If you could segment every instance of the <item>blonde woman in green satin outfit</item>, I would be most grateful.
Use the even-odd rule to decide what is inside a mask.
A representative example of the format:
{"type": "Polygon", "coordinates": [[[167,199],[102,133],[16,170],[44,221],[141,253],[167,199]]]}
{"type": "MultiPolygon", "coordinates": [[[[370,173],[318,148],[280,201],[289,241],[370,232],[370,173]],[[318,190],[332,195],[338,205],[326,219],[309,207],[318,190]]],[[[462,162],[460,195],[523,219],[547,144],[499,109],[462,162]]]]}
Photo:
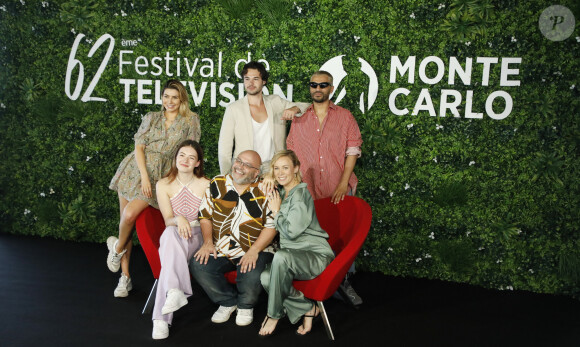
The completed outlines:
{"type": "Polygon", "coordinates": [[[269,173],[281,188],[268,195],[269,207],[274,216],[275,227],[280,235],[280,249],[275,253],[272,263],[261,273],[261,282],[268,294],[267,314],[258,333],[262,336],[268,336],[274,333],[278,320],[287,315],[290,321],[295,324],[304,316],[303,322],[295,333],[304,335],[311,331],[313,319],[318,316],[319,312],[314,302],[306,297],[292,286],[293,280],[309,280],[319,275],[334,258],[333,252],[327,241],[328,235],[320,226],[317,219],[313,199],[307,188],[306,184],[301,182],[300,163],[295,153],[290,150],[284,150],[276,153],[272,159],[269,173]]]}

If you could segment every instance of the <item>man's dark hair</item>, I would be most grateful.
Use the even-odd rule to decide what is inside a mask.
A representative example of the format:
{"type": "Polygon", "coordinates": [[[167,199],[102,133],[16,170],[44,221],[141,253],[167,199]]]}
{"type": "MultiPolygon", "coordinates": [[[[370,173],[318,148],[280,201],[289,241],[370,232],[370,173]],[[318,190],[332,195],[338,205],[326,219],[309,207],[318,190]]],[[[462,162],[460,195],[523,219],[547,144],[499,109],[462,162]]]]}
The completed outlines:
{"type": "Polygon", "coordinates": [[[244,65],[241,75],[242,75],[242,79],[247,73],[249,69],[253,69],[258,70],[263,81],[267,82],[269,77],[269,74],[265,67],[262,63],[256,61],[252,61],[244,65]]]}

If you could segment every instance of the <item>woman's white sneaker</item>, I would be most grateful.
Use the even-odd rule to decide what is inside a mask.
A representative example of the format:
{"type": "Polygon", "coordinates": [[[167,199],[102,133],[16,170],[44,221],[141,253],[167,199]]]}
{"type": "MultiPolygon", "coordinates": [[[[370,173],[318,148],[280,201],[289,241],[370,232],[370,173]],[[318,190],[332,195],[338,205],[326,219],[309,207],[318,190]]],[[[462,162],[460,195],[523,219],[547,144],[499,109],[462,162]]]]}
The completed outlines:
{"type": "Polygon", "coordinates": [[[125,248],[121,253],[116,253],[116,248],[118,243],[118,239],[114,236],[110,236],[107,240],[106,244],[109,251],[107,258],[107,265],[110,271],[115,272],[119,271],[120,265],[121,257],[125,254],[126,250],[125,248]]]}
{"type": "Polygon", "coordinates": [[[127,277],[124,273],[122,273],[117,286],[114,291],[114,296],[117,297],[127,297],[130,290],[132,290],[132,285],[131,278],[127,277]]]}
{"type": "Polygon", "coordinates": [[[169,335],[169,330],[168,323],[162,320],[153,320],[153,325],[152,338],[155,339],[164,339],[168,337],[169,335]]]}
{"type": "Polygon", "coordinates": [[[187,297],[185,296],[184,292],[176,288],[173,288],[168,291],[165,303],[163,307],[161,312],[163,315],[174,312],[184,306],[188,303],[187,297]]]}

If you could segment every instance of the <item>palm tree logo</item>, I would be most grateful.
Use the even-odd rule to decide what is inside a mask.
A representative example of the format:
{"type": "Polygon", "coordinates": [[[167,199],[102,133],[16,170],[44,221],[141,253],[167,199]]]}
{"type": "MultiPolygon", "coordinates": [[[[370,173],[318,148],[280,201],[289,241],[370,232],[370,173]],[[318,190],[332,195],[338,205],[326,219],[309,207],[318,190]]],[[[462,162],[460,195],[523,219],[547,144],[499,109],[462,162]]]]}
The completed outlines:
{"type": "Polygon", "coordinates": [[[334,104],[339,104],[341,100],[345,99],[348,89],[348,97],[352,98],[356,98],[355,100],[358,105],[360,110],[363,114],[371,108],[377,98],[378,92],[378,78],[372,66],[366,61],[358,56],[357,60],[360,65],[360,70],[368,79],[368,84],[363,86],[347,83],[349,73],[359,73],[354,71],[346,72],[343,60],[344,55],[340,55],[332,58],[323,64],[319,69],[329,72],[333,77],[333,83],[335,87],[334,91],[330,96],[331,100],[335,95],[334,104]]]}

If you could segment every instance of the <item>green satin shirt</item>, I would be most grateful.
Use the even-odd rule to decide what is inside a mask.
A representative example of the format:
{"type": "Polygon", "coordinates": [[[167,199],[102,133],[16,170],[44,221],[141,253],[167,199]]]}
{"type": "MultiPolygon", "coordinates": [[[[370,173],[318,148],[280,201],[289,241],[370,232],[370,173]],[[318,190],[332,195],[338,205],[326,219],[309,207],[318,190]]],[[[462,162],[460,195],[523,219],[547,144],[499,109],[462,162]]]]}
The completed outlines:
{"type": "Polygon", "coordinates": [[[284,188],[279,191],[282,199],[281,207],[274,220],[275,228],[280,234],[280,245],[282,249],[293,249],[310,250],[317,253],[329,255],[334,257],[333,251],[327,241],[328,235],[320,226],[317,218],[313,199],[307,188],[306,183],[300,183],[289,191],[287,198],[284,188]]]}

